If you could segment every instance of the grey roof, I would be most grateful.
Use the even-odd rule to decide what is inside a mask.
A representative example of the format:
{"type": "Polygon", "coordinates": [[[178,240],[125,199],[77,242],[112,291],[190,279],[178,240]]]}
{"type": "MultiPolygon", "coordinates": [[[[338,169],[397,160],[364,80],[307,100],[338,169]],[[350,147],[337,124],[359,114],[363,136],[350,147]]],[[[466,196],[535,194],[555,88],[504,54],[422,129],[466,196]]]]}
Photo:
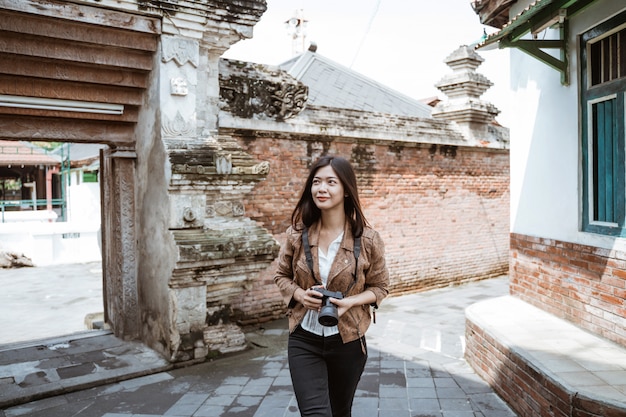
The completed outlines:
{"type": "Polygon", "coordinates": [[[308,103],[317,106],[323,106],[386,113],[397,115],[423,117],[431,117],[431,107],[417,100],[411,98],[384,85],[337,63],[309,50],[279,65],[279,67],[309,87],[309,94],[308,103]]]}

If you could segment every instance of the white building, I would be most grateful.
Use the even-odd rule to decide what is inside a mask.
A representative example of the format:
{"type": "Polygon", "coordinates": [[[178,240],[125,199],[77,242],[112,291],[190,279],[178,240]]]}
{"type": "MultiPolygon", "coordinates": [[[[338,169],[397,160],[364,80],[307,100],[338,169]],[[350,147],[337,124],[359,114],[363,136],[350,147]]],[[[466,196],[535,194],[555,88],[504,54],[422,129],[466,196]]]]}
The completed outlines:
{"type": "Polygon", "coordinates": [[[626,132],[626,0],[522,0],[518,1],[484,0],[473,4],[483,23],[497,26],[500,30],[488,36],[477,48],[493,46],[511,48],[511,100],[518,112],[510,122],[511,142],[511,296],[468,309],[468,361],[488,380],[499,387],[498,392],[523,416],[552,415],[626,415],[626,298],[626,132]]]}

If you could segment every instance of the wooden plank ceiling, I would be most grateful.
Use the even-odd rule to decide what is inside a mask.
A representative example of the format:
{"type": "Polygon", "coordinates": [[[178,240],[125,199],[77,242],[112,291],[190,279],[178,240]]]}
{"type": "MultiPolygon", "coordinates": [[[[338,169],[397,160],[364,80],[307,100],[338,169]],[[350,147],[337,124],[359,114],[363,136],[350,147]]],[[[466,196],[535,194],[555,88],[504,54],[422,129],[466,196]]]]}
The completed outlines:
{"type": "Polygon", "coordinates": [[[61,1],[9,0],[0,7],[0,95],[26,97],[30,100],[50,99],[123,105],[123,114],[105,114],[86,111],[71,111],[14,107],[0,104],[0,139],[105,143],[114,146],[134,146],[134,128],[148,85],[161,26],[158,19],[61,1]]]}

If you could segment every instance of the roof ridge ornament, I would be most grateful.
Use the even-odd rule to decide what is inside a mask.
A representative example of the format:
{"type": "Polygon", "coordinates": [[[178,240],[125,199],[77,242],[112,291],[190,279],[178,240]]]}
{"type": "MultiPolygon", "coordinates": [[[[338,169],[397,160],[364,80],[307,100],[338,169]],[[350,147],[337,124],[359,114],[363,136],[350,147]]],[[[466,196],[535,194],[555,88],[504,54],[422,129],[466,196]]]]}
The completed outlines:
{"type": "Polygon", "coordinates": [[[431,114],[435,118],[455,122],[463,133],[466,139],[477,141],[484,143],[490,143],[489,126],[494,122],[495,118],[500,112],[492,103],[480,99],[483,93],[493,85],[491,81],[483,75],[476,72],[476,68],[485,60],[468,45],[462,45],[445,59],[445,63],[454,71],[443,77],[435,86],[449,98],[438,103],[431,114]]]}

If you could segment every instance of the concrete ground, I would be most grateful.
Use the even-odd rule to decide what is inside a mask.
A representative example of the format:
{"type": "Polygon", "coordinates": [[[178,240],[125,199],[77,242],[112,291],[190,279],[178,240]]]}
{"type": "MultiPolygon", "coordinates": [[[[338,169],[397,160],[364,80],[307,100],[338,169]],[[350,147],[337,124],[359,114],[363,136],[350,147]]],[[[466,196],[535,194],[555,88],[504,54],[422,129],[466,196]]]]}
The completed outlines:
{"type": "MultiPolygon", "coordinates": [[[[27,416],[44,417],[148,417],[167,416],[190,417],[294,417],[299,415],[290,380],[286,355],[287,332],[285,319],[246,332],[249,349],[191,366],[176,369],[144,345],[120,341],[106,332],[98,331],[23,343],[0,343],[0,417],[27,416]]],[[[377,321],[368,332],[369,359],[355,398],[353,417],[515,417],[514,413],[464,361],[465,308],[475,302],[508,294],[508,277],[502,277],[460,286],[388,298],[377,312],[377,321]]],[[[54,266],[39,270],[39,279],[33,278],[36,269],[12,271],[11,281],[21,281],[23,290],[39,294],[36,300],[47,300],[45,294],[54,294],[51,304],[35,303],[28,308],[14,299],[15,312],[2,309],[15,320],[5,319],[0,325],[4,336],[6,324],[28,339],[68,329],[67,324],[50,319],[50,311],[60,304],[78,307],[97,285],[73,297],[59,288],[74,288],[66,282],[88,283],[99,265],[75,266],[55,283],[54,266]],[[33,334],[17,311],[18,307],[48,324],[33,334]]],[[[80,316],[93,311],[93,299],[86,308],[69,315],[80,316]]],[[[0,275],[3,284],[7,276],[0,275]]]]}
{"type": "Polygon", "coordinates": [[[0,345],[59,336],[87,330],[84,318],[91,313],[103,313],[102,270],[100,261],[81,264],[71,264],[40,267],[27,267],[11,269],[0,269],[0,303],[2,314],[0,314],[0,345]]]}

